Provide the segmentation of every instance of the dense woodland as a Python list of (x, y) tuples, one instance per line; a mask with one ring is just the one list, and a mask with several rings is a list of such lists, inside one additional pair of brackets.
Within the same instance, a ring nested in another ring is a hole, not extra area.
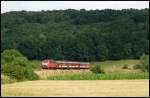
[(92, 61), (109, 60), (107, 59), (115, 60), (122, 59), (139, 58), (143, 54), (149, 54), (149, 9), (144, 9), (140, 10), (134, 9), (112, 10), (113, 9), (97, 10), (87, 10), (83, 9), (79, 10), (70, 9), (66, 10), (41, 11), (38, 12), (24, 11), (14, 11), (1, 14), (1, 53), (6, 49), (15, 49), (19, 51), (29, 59), (35, 59), (39, 60), (48, 59), (63, 60)]

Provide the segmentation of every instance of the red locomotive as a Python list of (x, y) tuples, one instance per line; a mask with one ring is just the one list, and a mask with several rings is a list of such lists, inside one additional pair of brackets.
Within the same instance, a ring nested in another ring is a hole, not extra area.
[(70, 69), (74, 68), (83, 69), (88, 69), (89, 67), (89, 63), (85, 62), (77, 62), (73, 61), (75, 62), (65, 61), (61, 61), (47, 60), (43, 60), (42, 63), (42, 65), (41, 65), (43, 69), (66, 69), (64, 68)]

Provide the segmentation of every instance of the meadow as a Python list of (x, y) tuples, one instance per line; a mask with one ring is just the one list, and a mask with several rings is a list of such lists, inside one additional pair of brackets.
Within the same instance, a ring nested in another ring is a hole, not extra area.
[(122, 73), (118, 72), (114, 72), (114, 73), (99, 74), (88, 73), (76, 74), (70, 74), (62, 76), (51, 76), (47, 78), (50, 80), (124, 80), (128, 79), (126, 80), (130, 79), (128, 80), (133, 79), (149, 79), (149, 73), (147, 72), (142, 72), (140, 73), (136, 72)]

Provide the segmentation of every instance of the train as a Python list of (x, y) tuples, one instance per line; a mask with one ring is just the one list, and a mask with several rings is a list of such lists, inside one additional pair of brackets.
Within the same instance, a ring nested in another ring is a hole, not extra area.
[(42, 69), (89, 69), (90, 65), (90, 63), (89, 62), (85, 62), (71, 61), (58, 61), (46, 59), (47, 60), (43, 60), (41, 65), (42, 67)]

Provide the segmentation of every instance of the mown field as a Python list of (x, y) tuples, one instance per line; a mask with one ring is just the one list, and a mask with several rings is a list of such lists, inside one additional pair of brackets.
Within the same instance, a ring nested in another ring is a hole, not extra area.
[(41, 80), (33, 81), (21, 82), (10, 84), (6, 84), (2, 85), (1, 91), (2, 97), (15, 96), (23, 96), (21, 97), (28, 96), (53, 96), (51, 97), (69, 96), (73, 97), (75, 96), (80, 97), (84, 96), (93, 97), (97, 96), (110, 97), (132, 97), (148, 97), (149, 95), (149, 83), (148, 79), (144, 79), (146, 80), (93, 80), (80, 80), (72, 81), (70, 80), (66, 81), (60, 80), (62, 81), (50, 80)]

